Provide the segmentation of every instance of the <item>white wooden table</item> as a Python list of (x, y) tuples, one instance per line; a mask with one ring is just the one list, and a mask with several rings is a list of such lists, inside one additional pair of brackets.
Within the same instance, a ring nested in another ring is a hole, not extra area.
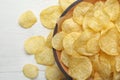
[[(38, 66), (40, 71), (38, 78), (34, 80), (46, 80), (45, 77), (44, 73), (45, 67), (41, 65), (36, 64), (35, 59), (34, 61), (34, 56), (27, 55), (24, 50), (23, 46), (24, 42), (28, 37), (36, 35), (40, 35), (47, 36), (49, 32), (49, 30), (48, 30), (41, 25), (39, 18), (40, 11), (45, 8), (51, 5), (56, 4), (57, 4), (58, 1), (56, 0), (0, 0), (0, 80), (30, 80), (24, 76), (22, 72), (22, 69), (23, 65), (30, 63), (34, 64)], [(32, 10), (34, 12), (38, 19), (38, 21), (33, 27), (29, 29), (25, 29), (21, 28), (18, 24), (18, 18), (20, 14), (28, 10)]]

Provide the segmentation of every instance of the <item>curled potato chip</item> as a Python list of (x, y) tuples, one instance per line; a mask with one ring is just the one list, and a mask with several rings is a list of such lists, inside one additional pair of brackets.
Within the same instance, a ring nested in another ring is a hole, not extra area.
[(40, 36), (34, 36), (29, 38), (25, 41), (24, 45), (25, 51), (29, 54), (35, 54), (40, 52), (44, 49), (45, 45), (45, 41), (44, 37)]
[(36, 17), (35, 16), (32, 11), (28, 10), (30, 11), (27, 11), (20, 16), (19, 19), (19, 25), (24, 28), (29, 28), (33, 26), (31, 25), (34, 25), (37, 21)]
[(74, 50), (73, 45), (74, 41), (80, 36), (80, 33), (78, 32), (72, 32), (68, 34), (67, 34), (63, 40), (63, 45), (65, 52), (69, 55), (74, 56), (78, 55), (79, 57), (79, 54)]
[(114, 21), (118, 18), (119, 14), (119, 10), (120, 12), (119, 8), (120, 10), (119, 0), (107, 0), (105, 3), (104, 11), (109, 15), (111, 21)]
[(90, 77), (90, 76), (92, 72), (92, 66), (91, 62), (88, 57), (80, 56), (78, 57), (71, 57), (69, 63), (69, 68), (68, 72), (70, 76), (72, 76), (73, 79), (78, 80), (85, 80)]
[(41, 22), (46, 28), (53, 29), (54, 28), (57, 21), (62, 13), (62, 11), (60, 7), (61, 6), (50, 6), (52, 7), (48, 7), (48, 8), (43, 10), (40, 14), (40, 18)]
[(66, 33), (64, 32), (60, 32), (56, 34), (52, 39), (52, 44), (53, 48), (54, 48), (58, 50), (62, 50), (63, 48), (63, 39), (66, 35)]
[(35, 58), (37, 63), (39, 64), (46, 65), (46, 66), (53, 65), (55, 62), (52, 49), (47, 47), (41, 52), (36, 54), (35, 53)]
[(73, 12), (73, 20), (80, 25), (82, 25), (83, 21), (83, 19), (88, 10), (94, 5), (88, 2), (80, 2), (75, 8)]
[(45, 73), (47, 80), (63, 80), (65, 78), (63, 74), (61, 72), (56, 65), (51, 65), (53, 66), (47, 66)]
[(34, 65), (30, 64), (26, 64), (25, 66), (24, 64), (23, 71), (24, 75), (29, 78), (33, 79), (37, 77), (38, 75), (38, 67)]
[(59, 0), (59, 4), (63, 10), (63, 11), (69, 7), (72, 3), (76, 1), (77, 0)]
[(66, 19), (63, 23), (61, 27), (62, 27), (62, 31), (63, 31), (67, 33), (74, 32), (79, 32), (77, 31), (81, 32), (82, 31), (81, 26), (80, 26), (76, 23), (74, 22), (72, 18), (68, 18), (70, 19)]

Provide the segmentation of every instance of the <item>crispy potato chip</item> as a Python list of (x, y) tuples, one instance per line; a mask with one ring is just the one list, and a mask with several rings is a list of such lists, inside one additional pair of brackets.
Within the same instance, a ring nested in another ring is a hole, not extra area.
[(69, 68), (68, 72), (70, 76), (72, 76), (73, 79), (78, 80), (85, 80), (90, 77), (90, 76), (92, 72), (92, 66), (91, 62), (88, 57), (80, 56), (78, 57), (71, 57), (69, 63)]
[(34, 25), (37, 21), (37, 20), (35, 16), (32, 11), (29, 10), (29, 11), (24, 12), (19, 18), (19, 25), (24, 28), (31, 28), (33, 24)]
[(114, 71), (113, 76), (113, 80), (120, 80), (120, 72)]
[(111, 21), (114, 21), (118, 18), (119, 14), (119, 10), (120, 12), (119, 8), (120, 10), (119, 0), (107, 0), (105, 3), (104, 11), (109, 15)]
[(66, 35), (66, 33), (64, 32), (60, 32), (56, 34), (52, 39), (52, 44), (53, 48), (54, 48), (58, 50), (62, 50), (63, 48), (63, 39)]
[(73, 45), (74, 41), (80, 36), (80, 33), (78, 32), (72, 32), (68, 34), (68, 36), (67, 34), (63, 40), (63, 45), (65, 52), (69, 55), (74, 56), (78, 55), (79, 57), (79, 54), (74, 50)]
[(40, 36), (34, 36), (29, 38), (25, 41), (24, 45), (25, 51), (29, 54), (34, 54), (39, 53), (44, 49), (45, 45), (45, 41), (44, 37)]
[(50, 48), (52, 48), (52, 40), (53, 34), (53, 30), (52, 30), (47, 37), (46, 42), (46, 46)]
[(62, 31), (67, 32), (65, 33), (75, 32), (79, 32), (77, 31), (81, 32), (82, 30), (81, 26), (80, 26), (76, 23), (74, 22), (72, 18), (68, 18), (70, 19), (66, 19), (63, 23), (61, 27), (62, 27)]
[(63, 10), (63, 11), (69, 7), (72, 3), (76, 1), (77, 0), (59, 0), (59, 4)]
[(80, 2), (75, 8), (73, 12), (73, 20), (80, 25), (82, 25), (83, 21), (83, 19), (88, 10), (94, 5), (88, 2)]
[(54, 28), (57, 21), (62, 13), (62, 8), (61, 10), (60, 6), (50, 6), (52, 7), (48, 7), (48, 8), (43, 10), (40, 14), (40, 18), (41, 22), (46, 28), (53, 29)]
[(63, 64), (67, 67), (68, 67), (69, 59), (69, 55), (67, 55), (67, 53), (63, 50), (61, 53), (61, 60)]
[(55, 62), (52, 49), (47, 47), (41, 52), (36, 54), (35, 53), (35, 58), (37, 63), (39, 64), (46, 65), (46, 66), (53, 65)]
[(61, 72), (56, 65), (51, 65), (53, 66), (48, 66), (46, 69), (45, 73), (47, 80), (63, 80), (65, 78), (63, 74)]
[(118, 49), (118, 36), (119, 34), (117, 30), (115, 29), (117, 28), (113, 28), (109, 30), (106, 34), (102, 35), (99, 41), (99, 45), (102, 51), (104, 51), (106, 54), (111, 55), (118, 55), (119, 53), (117, 47)]
[(120, 72), (120, 56), (116, 56), (115, 59), (115, 67), (117, 72)]
[(24, 64), (23, 71), (24, 75), (28, 78), (29, 78), (33, 79), (37, 77), (39, 73), (37, 72), (39, 71), (37, 66), (30, 64), (26, 64), (25, 66)]
[(120, 15), (117, 20), (116, 19), (115, 24), (119, 32), (120, 32)]
[(99, 8), (100, 10), (104, 8), (104, 2), (102, 1), (98, 1), (94, 4), (95, 6), (94, 7), (94, 11), (98, 10)]
[(98, 72), (95, 72), (94, 77), (94, 79), (92, 80), (103, 80)]

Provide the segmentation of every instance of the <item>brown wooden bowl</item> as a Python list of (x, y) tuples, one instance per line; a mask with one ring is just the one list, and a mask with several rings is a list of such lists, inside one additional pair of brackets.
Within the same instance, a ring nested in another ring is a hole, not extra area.
[[(65, 21), (63, 20), (70, 18), (72, 15), (73, 10), (76, 5), (81, 2), (84, 1), (90, 2), (94, 4), (95, 2), (100, 1), (106, 1), (104, 0), (78, 0), (76, 1), (67, 8), (60, 17), (59, 21), (57, 22), (55, 27), (53, 36), (57, 33), (61, 31), (61, 26), (60, 28), (61, 24)], [(61, 61), (60, 59), (61, 55), (61, 51), (57, 51), (57, 50), (53, 48), (53, 52), (55, 60), (60, 70), (62, 71), (66, 78), (66, 80), (72, 80), (72, 79), (68, 73), (68, 68), (65, 66), (64, 65)]]

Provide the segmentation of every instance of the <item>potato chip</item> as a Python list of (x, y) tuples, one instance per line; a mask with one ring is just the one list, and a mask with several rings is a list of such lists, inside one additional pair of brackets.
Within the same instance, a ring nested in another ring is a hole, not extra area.
[(120, 15), (117, 20), (116, 19), (115, 24), (119, 32), (120, 32)]
[(63, 11), (69, 7), (72, 3), (76, 1), (77, 0), (59, 0), (59, 4), (63, 10)]
[(39, 53), (43, 50), (45, 45), (45, 41), (44, 37), (40, 36), (34, 36), (29, 38), (25, 41), (24, 45), (25, 51), (29, 54), (34, 54)]
[(75, 32), (79, 32), (77, 31), (81, 32), (82, 30), (81, 26), (80, 26), (76, 23), (74, 22), (72, 18), (68, 18), (70, 19), (66, 19), (63, 23), (61, 27), (62, 27), (62, 31), (67, 32), (65, 33)]
[(88, 2), (80, 2), (75, 8), (73, 12), (73, 20), (80, 25), (82, 25), (83, 21), (83, 19), (88, 10), (94, 5)]
[(46, 66), (53, 65), (55, 62), (52, 49), (47, 47), (41, 52), (36, 54), (35, 53), (35, 58), (37, 63), (39, 64), (46, 65)]
[(47, 37), (46, 42), (46, 46), (50, 48), (52, 48), (52, 40), (53, 34), (53, 30), (52, 30)]
[(92, 72), (92, 66), (91, 62), (88, 57), (80, 56), (78, 57), (71, 57), (69, 63), (69, 68), (68, 72), (70, 76), (72, 76), (73, 79), (78, 80), (85, 80), (90, 77), (90, 76)]
[(99, 73), (97, 72), (95, 72), (94, 77), (94, 79), (92, 80), (103, 80)]
[(118, 18), (119, 14), (119, 10), (120, 12), (119, 8), (120, 10), (119, 0), (107, 0), (105, 3), (104, 11), (109, 15), (111, 21), (114, 21)]
[(120, 56), (116, 56), (115, 59), (115, 67), (117, 72), (120, 72)]
[(113, 80), (120, 80), (120, 72), (114, 71), (113, 76)]
[(35, 78), (38, 76), (38, 67), (34, 65), (30, 64), (26, 64), (25, 66), (24, 64), (23, 71), (24, 75), (28, 78), (34, 79)]
[(99, 45), (102, 51), (104, 51), (106, 54), (111, 55), (118, 55), (119, 53), (117, 47), (118, 49), (118, 36), (119, 34), (117, 30), (115, 29), (117, 28), (113, 28), (109, 30), (106, 34), (102, 35), (99, 41)]
[(65, 78), (63, 74), (61, 72), (56, 65), (51, 65), (53, 66), (48, 66), (46, 69), (45, 73), (47, 80), (63, 80)]
[(63, 40), (63, 45), (65, 52), (69, 55), (74, 56), (78, 55), (79, 57), (79, 54), (74, 50), (73, 45), (74, 41), (80, 36), (80, 33), (76, 32), (72, 32), (68, 34), (68, 36), (67, 34)]
[(62, 50), (63, 48), (63, 39), (66, 35), (66, 33), (64, 32), (60, 32), (56, 34), (52, 39), (52, 44), (53, 48), (54, 48), (58, 50)]
[(19, 18), (19, 25), (24, 28), (31, 28), (37, 21), (36, 17), (33, 12), (29, 10), (29, 11), (24, 12)]
[(61, 10), (60, 6), (50, 6), (52, 7), (48, 7), (48, 8), (43, 10), (40, 14), (40, 18), (42, 25), (46, 27), (46, 28), (53, 29), (54, 28), (57, 21), (62, 13), (62, 8)]
[(67, 67), (68, 67), (69, 59), (69, 55), (63, 50), (61, 53), (61, 60), (63, 64)]

